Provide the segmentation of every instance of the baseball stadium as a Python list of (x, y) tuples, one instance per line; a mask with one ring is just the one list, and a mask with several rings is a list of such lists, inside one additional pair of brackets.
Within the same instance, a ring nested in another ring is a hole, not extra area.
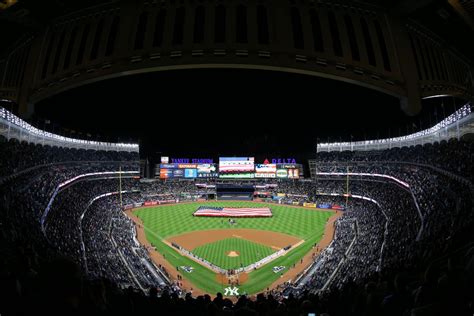
[(48, 1), (0, 0), (0, 247), (0, 315), (89, 315), (310, 316), (381, 316), (474, 315), (474, 50), (474, 8), (468, 0), (387, 1), (363, 0), (159, 0), (67, 0)]

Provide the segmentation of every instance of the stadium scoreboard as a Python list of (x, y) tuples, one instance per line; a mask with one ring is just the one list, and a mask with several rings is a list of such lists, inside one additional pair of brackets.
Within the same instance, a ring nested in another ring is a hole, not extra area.
[(219, 178), (254, 178), (255, 174), (254, 157), (219, 157)]
[[(234, 179), (261, 179), (265, 178), (270, 179), (298, 179), (303, 177), (302, 165), (295, 163), (280, 163), (273, 160), (271, 164), (267, 159), (262, 163), (256, 163), (254, 157), (220, 157), (217, 165), (211, 160), (205, 160), (210, 163), (194, 163), (194, 161), (202, 161), (195, 159), (172, 159), (170, 164), (167, 156), (166, 159), (162, 159), (162, 162), (156, 170), (156, 177), (163, 179), (184, 179), (207, 178)], [(193, 163), (187, 162), (192, 160)]]
[(189, 179), (198, 178), (214, 178), (218, 176), (217, 170), (217, 166), (214, 164), (191, 164), (183, 163), (185, 164), (175, 163), (171, 163), (163, 164), (163, 163), (159, 165), (159, 170), (157, 167), (157, 173), (159, 172), (159, 179), (185, 178)]

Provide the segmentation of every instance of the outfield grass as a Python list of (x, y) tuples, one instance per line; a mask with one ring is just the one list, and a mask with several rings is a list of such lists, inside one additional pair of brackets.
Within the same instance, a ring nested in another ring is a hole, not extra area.
[[(186, 257), (181, 255), (160, 240), (179, 235), (186, 232), (215, 229), (229, 229), (242, 228), (273, 231), (283, 233), (297, 237), (306, 241), (302, 245), (290, 251), (285, 255), (250, 273), (248, 281), (240, 286), (240, 293), (245, 292), (252, 294), (264, 290), (272, 283), (279, 278), (280, 274), (273, 273), (272, 267), (281, 265), (289, 267), (298, 262), (321, 238), (326, 222), (334, 212), (291, 207), (286, 205), (246, 202), (216, 201), (218, 202), (201, 202), (182, 204), (174, 204), (140, 209), (136, 211), (137, 216), (141, 218), (143, 222), (147, 238), (168, 261), (175, 266), (192, 266), (195, 270), (191, 273), (183, 273), (183, 275), (199, 288), (210, 293), (222, 292), (226, 286), (217, 282), (215, 273)], [(226, 207), (271, 207), (273, 214), (272, 218), (242, 218), (238, 220), (238, 227), (230, 226), (227, 221), (221, 218), (199, 217), (192, 216), (195, 210), (201, 205), (210, 205)]]
[[(247, 266), (268, 256), (275, 252), (272, 248), (243, 239), (237, 238), (227, 238), (222, 240), (197, 247), (192, 252), (196, 255), (224, 269), (236, 269)], [(239, 253), (239, 256), (235, 257), (230, 257), (226, 254), (230, 251), (235, 251)]]

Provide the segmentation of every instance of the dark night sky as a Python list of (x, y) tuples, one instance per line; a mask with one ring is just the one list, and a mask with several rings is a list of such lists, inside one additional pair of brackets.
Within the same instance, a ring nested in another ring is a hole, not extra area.
[[(69, 90), (38, 103), (33, 123), (38, 126), (71, 137), (70, 129), (92, 134), (92, 138), (108, 141), (133, 140), (148, 144), (149, 150), (176, 157), (234, 155), (245, 155), (289, 157), (307, 157), (313, 155), (315, 140), (350, 140), (351, 134), (354, 140), (375, 137), (398, 136), (399, 132), (406, 135), (407, 125), (410, 131), (428, 127), (430, 120), (435, 121), (435, 112), (439, 121), (444, 114), (440, 105), (443, 101), (446, 116), (463, 103), (452, 98), (424, 100), (423, 110), (418, 116), (408, 117), (400, 110), (398, 99), (375, 91), (350, 84), (321, 78), (267, 71), (226, 69), (207, 70), (203, 69), (149, 73), (112, 79)], [(44, 125), (44, 119), (50, 120), (52, 124)]]

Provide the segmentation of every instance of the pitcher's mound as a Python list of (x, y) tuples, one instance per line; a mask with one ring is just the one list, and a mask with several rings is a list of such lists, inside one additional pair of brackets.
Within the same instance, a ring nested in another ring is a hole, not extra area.
[(227, 256), (232, 257), (237, 257), (241, 254), (239, 252), (235, 251), (230, 251), (226, 253)]

